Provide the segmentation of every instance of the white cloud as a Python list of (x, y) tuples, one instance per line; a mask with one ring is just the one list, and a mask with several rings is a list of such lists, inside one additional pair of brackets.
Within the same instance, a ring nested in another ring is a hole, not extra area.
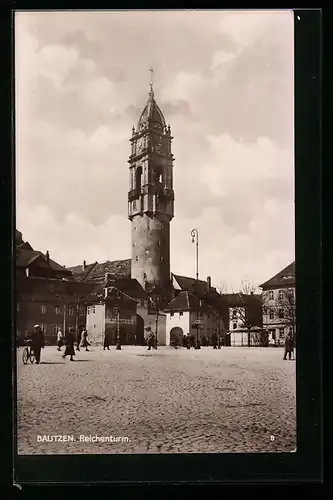
[(173, 79), (161, 89), (161, 97), (162, 101), (168, 101), (172, 103), (176, 103), (183, 100), (189, 102), (191, 106), (196, 102), (196, 99), (199, 93), (206, 87), (207, 83), (203, 77), (199, 72), (191, 73), (183, 71), (177, 73)]
[(232, 188), (234, 188), (248, 181), (261, 181), (267, 179), (288, 179), (289, 182), (293, 182), (293, 152), (279, 149), (270, 138), (259, 137), (255, 143), (247, 144), (244, 142), (238, 142), (225, 133), (219, 136), (208, 136), (207, 139), (210, 145), (212, 156), (210, 156), (210, 163), (207, 163), (205, 170), (201, 172), (202, 182), (208, 184), (213, 192), (219, 195), (225, 194)]
[(233, 52), (227, 52), (220, 50), (213, 54), (211, 68), (213, 71), (221, 69), (222, 66), (232, 61), (235, 57), (235, 53)]
[(33, 247), (44, 252), (49, 250), (51, 258), (61, 264), (66, 266), (75, 265), (85, 260), (90, 262), (130, 258), (130, 223), (121, 216), (113, 216), (107, 219), (103, 224), (95, 225), (90, 223), (77, 213), (69, 213), (66, 217), (64, 222), (60, 223), (52, 212), (45, 206), (37, 206), (29, 210), (21, 203), (17, 213), (17, 226), (23, 228), (23, 238), (28, 239)]
[(235, 44), (238, 49), (242, 49), (252, 44), (257, 40), (262, 38), (267, 32), (273, 24), (280, 20), (282, 15), (284, 20), (287, 15), (291, 16), (289, 11), (256, 11), (255, 10), (245, 12), (239, 11), (226, 14), (221, 20), (219, 26), (219, 31), (220, 33), (228, 36), (231, 41)]

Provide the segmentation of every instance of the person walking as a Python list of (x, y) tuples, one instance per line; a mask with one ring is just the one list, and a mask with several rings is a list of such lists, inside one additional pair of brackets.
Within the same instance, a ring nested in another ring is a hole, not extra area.
[(153, 332), (150, 332), (148, 338), (148, 349), (146, 350), (151, 350), (152, 347), (154, 347), (154, 336)]
[(65, 358), (69, 355), (70, 357), (70, 361), (74, 361), (73, 357), (75, 354), (74, 344), (76, 339), (75, 340), (75, 335), (73, 331), (70, 329), (68, 329), (66, 335), (65, 333), (64, 341), (65, 347), (65, 351), (62, 357)]
[(103, 350), (107, 349), (108, 351), (109, 349), (110, 340), (109, 337), (109, 332), (105, 332), (104, 337), (104, 343)]
[(61, 348), (63, 344), (63, 335), (60, 329), (59, 329), (57, 333), (57, 350), (60, 351), (61, 351)]
[(283, 360), (286, 360), (288, 354), (289, 360), (291, 360), (291, 356), (293, 352), (294, 348), (294, 343), (293, 338), (290, 332), (289, 331), (286, 337), (285, 342), (284, 355)]
[(88, 334), (86, 330), (87, 329), (83, 329), (81, 336), (81, 347), (85, 347), (85, 350), (88, 351), (89, 351), (88, 346), (90, 346), (91, 345), (88, 340)]
[(36, 361), (36, 364), (40, 364), (41, 350), (45, 345), (44, 334), (40, 326), (39, 325), (35, 325), (32, 334), (30, 335), (31, 343), (31, 347), (34, 353)]
[(216, 332), (213, 332), (211, 340), (212, 342), (213, 349), (217, 349), (217, 345), (218, 341)]

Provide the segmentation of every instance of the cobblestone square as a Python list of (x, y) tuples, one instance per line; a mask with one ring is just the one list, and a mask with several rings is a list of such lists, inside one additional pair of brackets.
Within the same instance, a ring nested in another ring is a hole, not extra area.
[[(224, 348), (217, 350), (207, 347), (198, 350), (176, 349), (164, 347), (149, 352), (145, 347), (124, 346), (120, 352), (113, 347), (107, 352), (96, 346), (89, 352), (79, 351), (74, 362), (62, 358), (56, 347), (44, 347), (40, 365), (22, 363), (22, 347), (17, 352), (17, 414), (18, 454), (88, 454), (140, 453), (283, 452), (292, 452), (296, 447), (296, 395), (295, 360), (283, 361), (283, 350), (279, 348)], [(111, 441), (91, 440), (90, 436), (105, 437), (110, 435), (120, 439)], [(69, 436), (73, 441), (56, 440), (50, 436)]]

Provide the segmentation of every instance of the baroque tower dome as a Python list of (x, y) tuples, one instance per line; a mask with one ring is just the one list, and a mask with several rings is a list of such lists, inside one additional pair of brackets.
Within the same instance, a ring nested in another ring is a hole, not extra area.
[(151, 86), (147, 103), (142, 112), (139, 119), (137, 126), (137, 132), (139, 132), (146, 128), (160, 128), (163, 133), (166, 128), (166, 124), (165, 119), (161, 110), (157, 104), (154, 97), (154, 92)]

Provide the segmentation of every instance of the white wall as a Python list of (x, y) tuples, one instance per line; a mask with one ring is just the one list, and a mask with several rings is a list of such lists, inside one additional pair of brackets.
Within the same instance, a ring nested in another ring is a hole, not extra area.
[(87, 314), (87, 324), (86, 328), (88, 333), (89, 340), (93, 343), (98, 344), (102, 343), (104, 341), (105, 325), (105, 304), (98, 304), (94, 306), (95, 312), (92, 311), (92, 307), (88, 305)]
[(231, 330), (230, 333), (231, 346), (247, 346), (248, 344), (248, 333), (245, 331), (235, 330)]
[(172, 328), (177, 327), (181, 328), (183, 330), (183, 334), (185, 335), (190, 332), (190, 313), (185, 311), (182, 315), (178, 312), (174, 312), (172, 316), (171, 313), (166, 313), (166, 345), (170, 345), (170, 332)]

